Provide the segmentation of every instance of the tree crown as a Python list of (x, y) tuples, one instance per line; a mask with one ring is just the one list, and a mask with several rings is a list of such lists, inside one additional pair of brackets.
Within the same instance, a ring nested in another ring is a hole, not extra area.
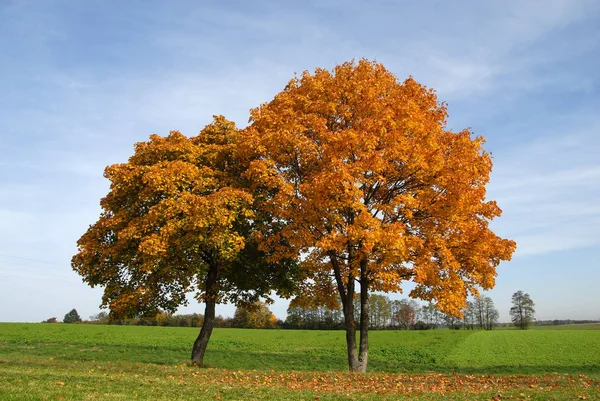
[[(166, 137), (152, 135), (149, 141), (136, 144), (134, 154), (128, 162), (107, 167), (104, 176), (111, 181), (110, 192), (100, 201), (103, 211), (99, 219), (78, 241), (79, 252), (73, 257), (72, 266), (91, 286), (104, 285), (103, 305), (110, 307), (111, 315), (127, 316), (143, 313), (154, 315), (159, 310), (174, 312), (178, 306), (187, 303), (186, 294), (194, 291), (198, 300), (231, 301), (237, 303), (254, 302), (261, 296), (268, 296), (275, 285), (283, 292), (291, 291), (293, 283), (284, 267), (293, 268), (293, 263), (281, 263), (282, 269), (274, 269), (267, 264), (264, 252), (259, 250), (255, 232), (262, 216), (254, 212), (254, 199), (240, 180), (240, 167), (232, 157), (238, 131), (234, 124), (219, 116), (195, 137), (189, 138), (174, 130)], [(211, 264), (219, 267), (217, 282), (208, 292), (204, 287)]]
[(247, 175), (262, 191), (264, 201), (284, 226), (280, 233), (266, 239), (285, 256), (303, 254), (304, 294), (328, 304), (336, 286), (332, 278), (331, 258), (339, 261), (340, 280), (346, 284), (357, 278), (372, 291), (400, 291), (404, 280), (412, 279), (417, 285), (410, 296), (436, 301), (441, 310), (459, 313), (469, 293), (477, 294), (479, 286), (487, 290), (494, 285), (495, 267), (503, 260), (509, 260), (515, 248), (515, 242), (500, 238), (489, 229), (489, 222), (502, 213), (495, 202), (486, 200), (486, 186), (492, 166), (490, 155), (483, 149), (484, 140), (467, 130), (455, 132), (446, 129), (447, 107), (438, 101), (434, 91), (419, 84), (411, 77), (401, 83), (379, 63), (363, 60), (341, 64), (330, 71), (322, 69), (296, 77), (271, 101), (251, 111), (251, 124), (243, 133), (243, 151), (251, 162)]

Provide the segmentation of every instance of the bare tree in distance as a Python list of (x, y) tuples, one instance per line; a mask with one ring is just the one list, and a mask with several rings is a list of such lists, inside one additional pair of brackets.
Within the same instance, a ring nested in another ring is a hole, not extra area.
[(470, 306), (473, 320), (477, 325), (479, 329), (492, 330), (497, 322), (499, 317), (499, 313), (495, 307), (493, 301), (490, 297), (483, 295), (477, 297), (476, 296)]

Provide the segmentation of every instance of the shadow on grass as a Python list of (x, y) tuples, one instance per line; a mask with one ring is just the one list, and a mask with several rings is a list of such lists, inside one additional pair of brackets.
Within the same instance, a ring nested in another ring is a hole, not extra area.
[[(206, 363), (207, 367), (228, 369), (298, 371), (346, 371), (347, 363), (346, 355), (334, 356), (326, 356), (297, 353), (246, 352), (209, 350), (206, 357)], [(577, 374), (584, 373), (596, 373), (600, 371), (600, 364), (564, 365), (536, 365), (468, 367), (429, 363), (407, 363), (400, 361), (386, 361), (374, 359), (369, 359), (369, 372), (406, 373), (449, 373), (482, 375), (487, 374), (530, 374), (563, 373)]]
[(56, 360), (109, 362), (124, 361), (136, 363), (171, 364), (179, 364), (191, 353), (191, 343), (188, 348), (180, 346), (124, 345), (113, 345), (101, 344), (97, 346), (90, 346), (90, 344), (62, 343), (39, 343), (32, 346), (24, 347), (19, 344), (4, 344), (0, 349), (0, 359), (4, 356), (8, 356), (12, 359), (19, 356), (25, 357), (29, 356), (45, 358), (52, 358)]
[[(150, 363), (158, 365), (173, 365), (188, 362), (192, 344), (183, 346), (119, 345), (81, 346), (74, 344), (41, 343), (31, 347), (20, 347), (16, 344), (5, 344), (0, 349), (0, 363), (17, 364), (22, 360), (26, 364), (35, 363), (35, 359), (40, 358), (68, 361), (80, 361), (140, 363)], [(210, 344), (205, 359), (205, 367), (233, 370), (322, 371), (346, 371), (347, 361), (345, 352), (336, 350), (308, 352), (299, 351), (287, 352), (247, 351), (211, 349)], [(600, 364), (562, 365), (519, 365), (467, 367), (437, 363), (417, 363), (401, 360), (381, 359), (370, 357), (369, 364), (369, 372), (408, 373), (451, 373), (480, 375), (485, 374), (542, 374), (546, 373), (595, 374), (600, 371)]]

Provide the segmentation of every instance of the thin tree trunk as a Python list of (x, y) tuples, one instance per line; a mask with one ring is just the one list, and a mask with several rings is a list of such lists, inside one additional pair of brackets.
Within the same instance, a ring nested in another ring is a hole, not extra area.
[(524, 329), (523, 313), (522, 310), (521, 306), (519, 304), (519, 315), (518, 326), (520, 329)]
[(361, 260), (360, 264), (361, 272), (361, 277), (360, 282), (361, 286), (360, 301), (361, 305), (360, 328), (360, 336), (358, 362), (358, 371), (362, 373), (366, 373), (368, 360), (368, 349), (369, 309), (368, 298), (369, 296), (368, 291), (367, 260)]
[[(350, 372), (366, 373), (368, 354), (368, 326), (369, 322), (368, 305), (368, 286), (365, 285), (361, 286), (360, 309), (360, 324), (359, 328), (360, 334), (360, 341), (358, 349), (356, 339), (356, 325), (354, 309), (355, 278), (349, 273), (347, 285), (343, 283), (339, 262), (335, 253), (330, 253), (330, 258), (334, 272), (338, 289), (342, 302), (346, 335), (348, 364)], [(361, 270), (361, 276), (363, 275), (362, 268)], [(363, 273), (366, 275), (366, 268)]]
[(353, 372), (359, 371), (359, 358), (357, 353), (356, 334), (356, 330), (354, 318), (354, 310), (353, 312), (354, 304), (352, 299), (350, 302), (347, 302), (347, 306), (344, 306), (345, 328), (346, 333), (347, 351), (348, 362), (349, 370)]
[(203, 361), (208, 343), (214, 327), (215, 316), (216, 298), (214, 293), (217, 280), (218, 268), (216, 264), (210, 264), (208, 273), (205, 290), (206, 295), (204, 319), (200, 333), (194, 343), (191, 356), (192, 363), (203, 367)]

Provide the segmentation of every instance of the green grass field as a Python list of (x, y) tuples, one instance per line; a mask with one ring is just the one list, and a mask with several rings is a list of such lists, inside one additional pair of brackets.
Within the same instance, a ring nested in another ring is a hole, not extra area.
[(370, 331), (369, 374), (357, 376), (345, 372), (346, 364), (344, 335), (343, 331), (314, 331), (215, 329), (205, 360), (210, 369), (200, 369), (187, 364), (192, 343), (199, 330), (190, 328), (48, 324), (0, 324), (0, 378), (5, 384), (0, 387), (0, 399), (85, 399), (89, 398), (114, 399), (261, 399), (354, 399), (369, 398), (466, 399), (521, 398), (540, 399), (600, 399), (600, 331), (592, 329), (472, 331)]
[(600, 323), (590, 323), (588, 324), (577, 324), (559, 325), (553, 326), (555, 325), (543, 326), (533, 326), (532, 329), (543, 330), (600, 330)]

